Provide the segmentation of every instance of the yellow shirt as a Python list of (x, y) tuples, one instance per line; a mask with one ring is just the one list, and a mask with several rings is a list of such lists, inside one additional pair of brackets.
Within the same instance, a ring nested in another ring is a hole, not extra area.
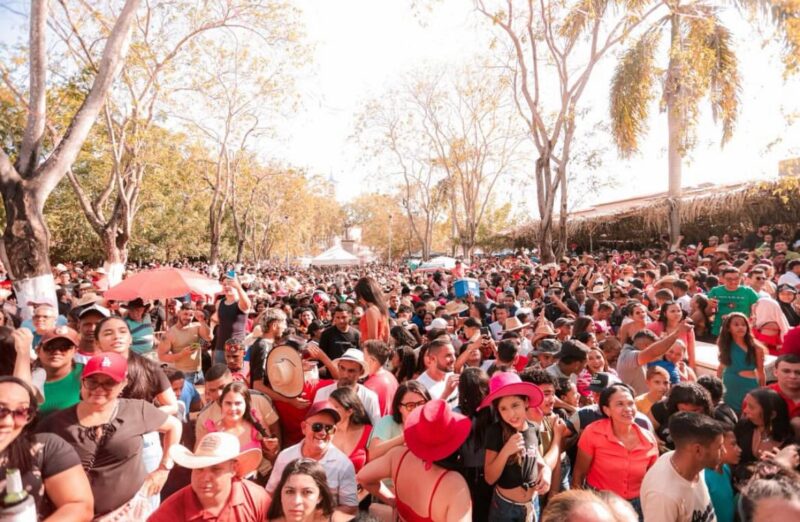
[(653, 403), (649, 398), (647, 393), (641, 395), (636, 397), (635, 402), (637, 410), (641, 413), (647, 415), (650, 413)]

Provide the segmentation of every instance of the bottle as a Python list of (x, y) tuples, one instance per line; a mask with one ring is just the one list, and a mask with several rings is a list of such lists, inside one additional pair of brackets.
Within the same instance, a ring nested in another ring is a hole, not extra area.
[(34, 499), (24, 488), (20, 471), (17, 469), (10, 468), (6, 470), (6, 488), (5, 493), (0, 511), (0, 522), (37, 522), (38, 518)]

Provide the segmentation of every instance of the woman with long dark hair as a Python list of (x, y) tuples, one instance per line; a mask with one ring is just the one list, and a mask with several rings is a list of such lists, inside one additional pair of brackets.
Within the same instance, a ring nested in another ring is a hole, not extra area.
[(489, 392), (489, 377), (486, 372), (478, 368), (470, 367), (463, 370), (460, 374), (458, 388), (458, 407), (454, 410), (468, 417), (472, 420), (472, 428), (469, 437), (461, 447), (460, 452), (463, 465), (463, 474), (467, 482), (473, 501), (473, 513), (472, 520), (476, 522), (487, 520), (493, 489), (486, 481), (484, 473), (486, 433), (488, 427), (492, 421), (492, 412), (488, 407), (479, 411), (480, 405)]
[(543, 393), (536, 385), (522, 381), (516, 373), (497, 371), (489, 382), (490, 392), (483, 400), (479, 408), (483, 409), (491, 406), (499, 420), (489, 426), (486, 434), (484, 470), (486, 482), (493, 486), (494, 491), (489, 511), (488, 521), (495, 522), (510, 520), (526, 522), (532, 520), (531, 516), (537, 509), (538, 494), (545, 494), (550, 490), (551, 471), (544, 461), (538, 449), (538, 429), (527, 417), (528, 408), (538, 408), (543, 400)]
[(380, 340), (386, 342), (389, 340), (389, 322), (388, 307), (384, 299), (382, 290), (375, 280), (370, 277), (364, 277), (359, 279), (354, 288), (354, 293), (359, 304), (364, 307), (365, 311), (359, 322), (360, 338), (361, 343), (370, 340)]
[(274, 461), (278, 452), (278, 439), (272, 436), (258, 417), (257, 411), (252, 407), (250, 391), (245, 383), (238, 381), (233, 381), (226, 385), (218, 400), (222, 415), (218, 421), (206, 420), (205, 424), (197, 427), (197, 440), (198, 444), (206, 433), (220, 431), (229, 433), (237, 437), (242, 451), (254, 448), (261, 448), (263, 458), (259, 468), (260, 479), (265, 479), (271, 465), (265, 461)]
[[(678, 329), (684, 314), (679, 304), (674, 301), (667, 301), (662, 304), (659, 311), (659, 315), (656, 321), (649, 324), (647, 328), (660, 337), (664, 337)], [(695, 343), (695, 333), (691, 329), (679, 335), (678, 339), (682, 341), (686, 347), (689, 367), (696, 372)]]
[(373, 460), (382, 456), (395, 447), (402, 446), (405, 442), (403, 432), (404, 425), (410, 413), (415, 409), (422, 406), (431, 400), (430, 392), (418, 381), (410, 380), (399, 385), (392, 402), (392, 413), (381, 418), (372, 431), (371, 438), (368, 442), (369, 454), (369, 460)]
[(284, 469), (266, 518), (271, 522), (325, 522), (330, 521), (335, 507), (333, 496), (328, 486), (326, 473), (321, 464), (314, 460), (302, 458), (290, 462)]
[(751, 390), (766, 384), (766, 377), (764, 367), (765, 347), (753, 337), (747, 317), (743, 313), (733, 312), (724, 318), (717, 343), (719, 351), (719, 364), (716, 375), (722, 379), (725, 389), (724, 399), (734, 410), (739, 415), (745, 395)]
[(337, 424), (336, 435), (332, 443), (346, 455), (352, 462), (357, 473), (367, 461), (367, 446), (372, 430), (372, 425), (364, 407), (355, 391), (349, 388), (338, 388), (331, 393), (329, 400), (340, 416), (340, 420)]
[(742, 417), (736, 426), (735, 431), (738, 444), (742, 450), (740, 466), (746, 465), (758, 461), (764, 453), (768, 454), (773, 450), (781, 448), (792, 441), (794, 433), (790, 423), (787, 405), (783, 398), (774, 390), (766, 388), (759, 388), (750, 391), (744, 398)]
[[(95, 327), (95, 344), (99, 352), (114, 352), (126, 358), (128, 377), (125, 385), (120, 394), (120, 398), (142, 400), (148, 403), (155, 403), (160, 410), (169, 415), (178, 414), (177, 398), (165, 373), (156, 363), (134, 352), (131, 348), (133, 340), (128, 324), (120, 317), (112, 316), (100, 320)], [(147, 472), (156, 472), (163, 456), (162, 446), (157, 432), (153, 431), (143, 435), (144, 446), (142, 454)], [(153, 498), (154, 507), (158, 505), (158, 498)]]
[(93, 516), (93, 502), (91, 488), (78, 456), (73, 448), (58, 436), (48, 433), (34, 434), (37, 412), (37, 400), (33, 389), (21, 379), (10, 376), (0, 376), (0, 476), (6, 477), (9, 469), (19, 469), (24, 489), (29, 492), (35, 501), (37, 513), (43, 519), (51, 516), (57, 520), (90, 521)]

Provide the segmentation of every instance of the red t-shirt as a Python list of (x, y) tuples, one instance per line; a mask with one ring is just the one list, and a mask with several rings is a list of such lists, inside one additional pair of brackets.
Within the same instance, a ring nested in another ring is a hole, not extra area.
[(399, 384), (393, 374), (385, 370), (381, 371), (371, 376), (364, 382), (364, 386), (377, 394), (379, 401), (380, 414), (383, 416), (391, 414), (391, 408), (394, 396)]
[(296, 408), (287, 402), (275, 400), (273, 404), (278, 413), (280, 419), (279, 422), (282, 429), (284, 447), (296, 444), (302, 440), (303, 436), (300, 425), (305, 418), (306, 413), (314, 401), (318, 389), (333, 383), (331, 379), (321, 379), (315, 383), (305, 382), (303, 390), (300, 397), (309, 401), (309, 407), (300, 409)]
[(786, 403), (790, 419), (797, 417), (800, 417), (800, 401), (796, 402), (792, 401), (791, 399), (784, 395), (779, 386), (777, 382), (768, 386), (768, 388), (773, 390), (777, 392), (783, 399)]
[(784, 337), (781, 351), (779, 353), (782, 355), (793, 353), (800, 356), (800, 325), (789, 330)]

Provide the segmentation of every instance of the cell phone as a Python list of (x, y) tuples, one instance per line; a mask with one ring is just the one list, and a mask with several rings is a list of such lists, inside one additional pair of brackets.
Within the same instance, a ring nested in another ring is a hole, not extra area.
[(485, 326), (480, 328), (480, 332), (481, 336), (485, 338), (489, 338), (490, 336), (490, 331), (488, 327)]
[(236, 276), (236, 271), (233, 269), (226, 271), (226, 277), (230, 279), (234, 279)]

